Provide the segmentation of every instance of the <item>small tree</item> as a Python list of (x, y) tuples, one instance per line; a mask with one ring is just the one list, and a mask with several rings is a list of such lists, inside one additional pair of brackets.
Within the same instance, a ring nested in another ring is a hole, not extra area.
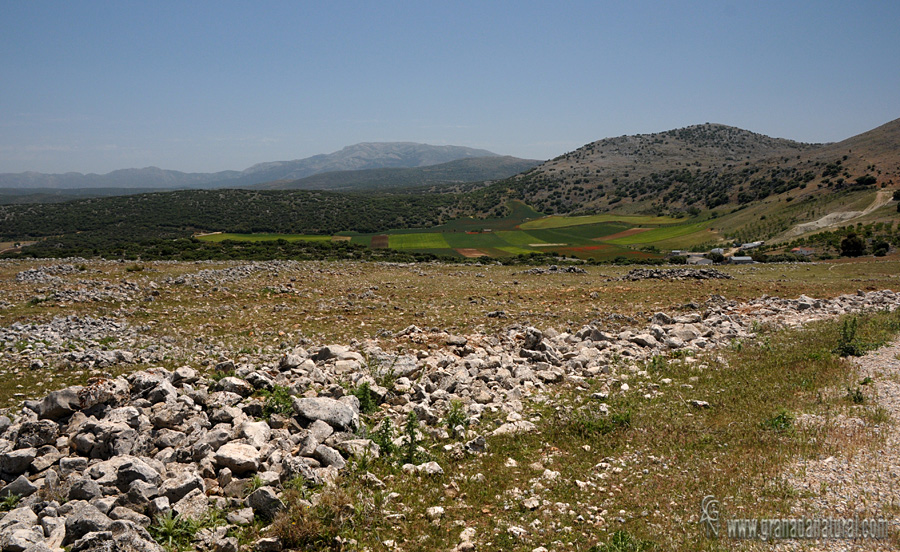
[(716, 264), (720, 264), (724, 262), (725, 258), (723, 254), (716, 252), (714, 253), (708, 253), (707, 258), (711, 260)]
[(866, 245), (864, 240), (855, 233), (850, 233), (840, 242), (841, 255), (847, 257), (859, 257), (865, 253)]
[(898, 201), (900, 201), (900, 190), (895, 190), (893, 193), (893, 200)]

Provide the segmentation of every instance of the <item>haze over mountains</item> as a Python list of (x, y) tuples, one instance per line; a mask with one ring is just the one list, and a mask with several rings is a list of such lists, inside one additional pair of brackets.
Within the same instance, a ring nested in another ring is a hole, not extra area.
[(153, 167), (117, 170), (103, 175), (78, 173), (48, 174), (33, 172), (0, 174), (0, 188), (29, 189), (137, 188), (150, 189), (245, 187), (275, 181), (292, 181), (327, 172), (390, 168), (412, 168), (436, 165), (458, 160), (502, 157), (490, 151), (459, 146), (438, 146), (405, 142), (386, 142), (382, 143), (360, 143), (329, 154), (322, 154), (298, 160), (261, 163), (240, 171), (223, 171), (212, 173), (187, 173)]

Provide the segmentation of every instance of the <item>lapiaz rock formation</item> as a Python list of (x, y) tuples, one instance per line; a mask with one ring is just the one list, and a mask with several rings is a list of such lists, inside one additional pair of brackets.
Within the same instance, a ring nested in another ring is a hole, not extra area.
[[(757, 324), (792, 324), (864, 310), (895, 310), (900, 304), (900, 295), (887, 290), (823, 299), (803, 297), (793, 300), (764, 297), (741, 305), (716, 296), (693, 312), (653, 314), (646, 326), (617, 332), (590, 325), (570, 334), (513, 325), (499, 335), (455, 335), (411, 326), (392, 338), (444, 344), (421, 354), (396, 355), (382, 351), (374, 341), (293, 349), (280, 356), (256, 357), (252, 363), (223, 360), (206, 374), (186, 365), (171, 371), (157, 367), (55, 391), (36, 401), (26, 401), (13, 417), (0, 416), (0, 497), (21, 497), (15, 508), (0, 516), (0, 549), (5, 552), (133, 550), (148, 552), (162, 550), (147, 530), (161, 514), (198, 519), (214, 508), (225, 515), (228, 525), (200, 533), (195, 548), (236, 552), (238, 544), (227, 528), (274, 518), (283, 507), (285, 487), (329, 485), (354, 458), (377, 456), (381, 452), (360, 421), (361, 399), (347, 391), (365, 385), (380, 408), (375, 419), (390, 418), (396, 428), (413, 412), (421, 424), (416, 429), (440, 441), (448, 439), (448, 430), (465, 434), (464, 440), (446, 445), (460, 454), (478, 454), (489, 448), (492, 435), (536, 430), (526, 411), (527, 399), (564, 382), (578, 383), (588, 378), (609, 382), (626, 374), (637, 375), (652, 356), (676, 350), (702, 351), (752, 337)], [(455, 405), (461, 405), (467, 418), (476, 422), (487, 411), (504, 414), (506, 423), (492, 428), (445, 428), (444, 419)], [(636, 376), (618, 390), (650, 396), (666, 391), (658, 384)], [(435, 462), (404, 465), (404, 470), (422, 477), (440, 475), (444, 468)], [(270, 399), (283, 392), (280, 404)], [(604, 409), (600, 392), (596, 408)], [(279, 547), (268, 540), (259, 546)]]

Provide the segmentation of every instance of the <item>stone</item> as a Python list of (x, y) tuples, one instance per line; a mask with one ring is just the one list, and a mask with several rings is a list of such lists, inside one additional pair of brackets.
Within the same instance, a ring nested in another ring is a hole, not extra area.
[(33, 447), (10, 451), (0, 454), (0, 472), (12, 475), (18, 475), (27, 471), (37, 455), (37, 449)]
[(38, 517), (37, 516), (30, 507), (24, 506), (10, 511), (0, 518), (0, 532), (6, 531), (6, 529), (15, 525), (21, 525), (30, 526), (37, 525), (38, 521)]
[(526, 433), (536, 431), (536, 425), (526, 420), (519, 420), (521, 421), (512, 422), (503, 424), (492, 432), (493, 436), (502, 435)]
[(326, 422), (322, 420), (316, 420), (307, 428), (309, 432), (315, 439), (317, 443), (323, 443), (328, 437), (334, 433), (334, 428)]
[(320, 445), (316, 447), (313, 457), (320, 462), (324, 466), (333, 466), (339, 469), (343, 468), (346, 464), (346, 462), (340, 453), (340, 452), (330, 447), (324, 445)]
[(166, 552), (163, 548), (153, 540), (148, 531), (136, 523), (126, 520), (119, 520), (111, 522), (106, 530), (85, 534), (72, 544), (68, 552), (111, 552), (115, 551), (130, 552)]
[(159, 495), (164, 496), (169, 499), (170, 503), (176, 503), (193, 490), (198, 489), (202, 492), (206, 492), (206, 486), (203, 479), (196, 472), (186, 471), (163, 481), (159, 488)]
[(90, 503), (79, 501), (72, 505), (72, 512), (66, 518), (65, 524), (66, 530), (66, 535), (63, 544), (71, 544), (89, 533), (108, 530), (113, 521)]
[(152, 403), (165, 403), (172, 402), (177, 398), (178, 394), (177, 390), (171, 382), (167, 379), (161, 382), (147, 394), (147, 399)]
[(35, 409), (39, 418), (44, 419), (58, 420), (70, 415), (77, 410), (80, 410), (80, 405), (79, 392), (84, 388), (80, 386), (73, 386), (68, 388), (49, 393), (44, 399), (37, 404)]
[(26, 421), (20, 426), (16, 443), (16, 448), (36, 448), (54, 444), (59, 434), (59, 427), (53, 420), (36, 420), (34, 421)]
[(433, 506), (435, 507), (430, 507), (426, 509), (426, 517), (430, 520), (434, 521), (436, 520), (440, 520), (444, 514), (444, 508), (439, 506)]
[(253, 446), (241, 443), (226, 443), (217, 450), (214, 457), (215, 463), (220, 466), (229, 468), (235, 474), (241, 474), (257, 471), (259, 467), (260, 457), (259, 451)]
[(286, 456), (282, 461), (281, 482), (284, 484), (299, 477), (303, 479), (309, 486), (320, 486), (322, 482), (318, 475), (315, 473), (303, 459), (295, 456)]
[(243, 439), (249, 444), (259, 449), (270, 440), (272, 433), (271, 429), (265, 421), (253, 422), (248, 421), (241, 424), (237, 432), (239, 438)]
[(247, 503), (253, 510), (257, 516), (267, 520), (271, 520), (277, 512), (283, 509), (284, 505), (277, 495), (274, 488), (264, 486), (256, 490), (248, 496)]
[(209, 501), (204, 492), (199, 489), (194, 489), (172, 506), (172, 510), (183, 518), (197, 520), (201, 519), (209, 510)]
[(108, 515), (113, 520), (124, 520), (133, 522), (138, 525), (145, 527), (149, 526), (151, 523), (151, 519), (146, 516), (128, 508), (121, 506), (117, 506), (112, 509)]
[(444, 471), (438, 463), (433, 461), (430, 461), (417, 466), (415, 468), (417, 473), (424, 475), (430, 476), (434, 476), (443, 475)]
[(324, 421), (338, 431), (354, 431), (359, 425), (359, 412), (346, 403), (325, 397), (307, 398), (293, 397), (293, 407), (298, 416), (311, 422), (318, 420)]
[(89, 477), (78, 478), (70, 479), (70, 489), (68, 495), (69, 500), (79, 500), (90, 501), (96, 498), (103, 496), (103, 492), (99, 484)]
[(0, 532), (0, 550), (7, 552), (22, 552), (43, 543), (44, 537), (43, 532), (39, 526), (27, 526), (20, 523)]
[(240, 526), (244, 526), (252, 524), (254, 520), (254, 510), (249, 507), (230, 512), (226, 515), (226, 519), (229, 523)]
[(21, 475), (0, 490), (0, 499), (2, 499), (12, 495), (16, 495), (20, 497), (25, 497), (29, 496), (38, 490), (38, 487), (31, 483), (25, 475)]

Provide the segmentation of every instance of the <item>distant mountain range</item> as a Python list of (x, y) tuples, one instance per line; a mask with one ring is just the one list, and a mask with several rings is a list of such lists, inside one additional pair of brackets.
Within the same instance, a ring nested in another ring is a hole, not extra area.
[(426, 167), (464, 159), (501, 157), (490, 151), (459, 146), (437, 146), (406, 142), (386, 142), (382, 143), (362, 143), (346, 147), (339, 151), (291, 161), (277, 161), (258, 164), (241, 171), (224, 171), (212, 173), (186, 173), (153, 167), (117, 170), (103, 175), (78, 173), (48, 174), (33, 172), (0, 174), (0, 188), (20, 189), (52, 189), (57, 190), (95, 188), (183, 189), (188, 188), (237, 188), (275, 181), (294, 181), (318, 174), (337, 171), (356, 171), (369, 169)]
[(523, 159), (507, 156), (494, 156), (462, 159), (439, 164), (412, 168), (384, 168), (349, 171), (326, 172), (291, 181), (275, 181), (257, 185), (252, 188), (265, 189), (333, 190), (350, 191), (407, 188), (487, 181), (504, 179), (536, 167), (542, 161)]

